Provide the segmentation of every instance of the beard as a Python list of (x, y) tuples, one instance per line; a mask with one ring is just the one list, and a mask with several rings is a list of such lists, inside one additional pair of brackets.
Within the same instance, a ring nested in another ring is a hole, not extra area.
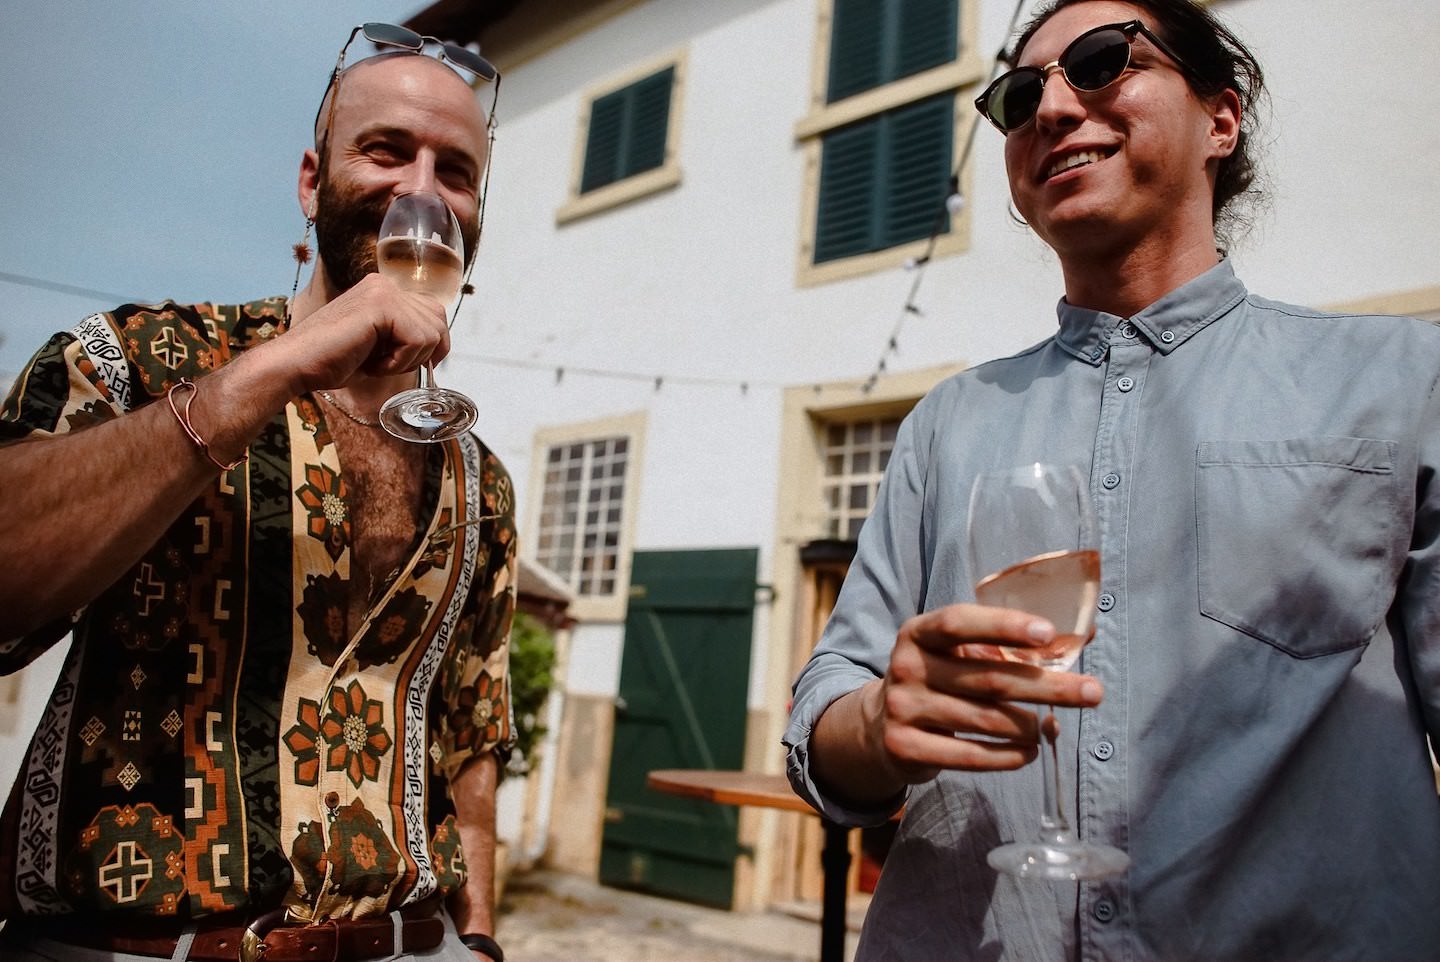
[[(390, 193), (367, 196), (356, 186), (326, 174), (319, 182), (315, 226), (317, 246), (321, 262), (337, 293), (349, 290), (366, 275), (377, 271), (376, 240), (391, 199)], [(479, 229), (478, 216), (460, 223), (464, 247), (464, 260), (467, 270), (477, 252)]]

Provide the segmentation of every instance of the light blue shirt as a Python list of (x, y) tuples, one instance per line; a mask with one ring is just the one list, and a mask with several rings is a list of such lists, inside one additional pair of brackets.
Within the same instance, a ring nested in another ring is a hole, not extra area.
[(1440, 808), (1426, 738), (1440, 729), (1440, 403), (1440, 330), (1414, 319), (1323, 314), (1251, 296), (1224, 262), (1127, 320), (1060, 302), (1058, 335), (1019, 355), (979, 366), (937, 386), (904, 421), (877, 503), (822, 641), (797, 681), (787, 742), (790, 780), (823, 814), (847, 824), (875, 824), (891, 812), (849, 810), (814, 785), (807, 743), (816, 718), (833, 700), (884, 673), (897, 630), (913, 614), (974, 598), (964, 545), (966, 502), (976, 474), (1039, 460), (1087, 465), (1102, 533), (1102, 579), (1096, 635), (1079, 668), (1103, 680), (1107, 696), (1095, 710), (1061, 712), (1061, 764), (1069, 812), (1081, 835), (1123, 847), (1134, 862), (1122, 878), (1079, 885), (1014, 879), (989, 869), (984, 854), (1001, 841), (1034, 838), (1041, 808), (1040, 766), (999, 773), (948, 772), (914, 789), (867, 917), (859, 958), (1041, 962), (1063, 959), (1197, 962), (1360, 959), (1390, 962), (1440, 958)]

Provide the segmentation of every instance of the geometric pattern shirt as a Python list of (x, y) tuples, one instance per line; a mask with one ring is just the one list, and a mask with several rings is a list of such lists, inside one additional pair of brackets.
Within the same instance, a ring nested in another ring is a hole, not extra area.
[[(421, 531), (402, 565), (376, 589), (366, 616), (351, 638), (343, 635), (352, 561), (352, 530), (346, 474), (321, 406), (308, 394), (292, 399), (251, 442), (248, 461), (218, 475), (137, 563), (82, 611), (23, 637), (0, 639), (0, 673), (18, 670), (71, 631), (74, 640), (0, 824), (0, 917), (65, 914), (181, 918), (289, 907), (297, 917), (315, 920), (376, 915), (461, 886), (467, 875), (447, 782), (476, 753), (508, 750), (513, 734), (506, 661), (515, 590), (516, 538), (512, 482), (499, 460), (472, 435), (427, 447)], [(198, 379), (248, 348), (284, 333), (285, 300), (274, 298), (243, 305), (127, 305), (53, 337), (30, 361), (0, 411), (0, 443), (79, 431), (158, 400), (182, 377)]]

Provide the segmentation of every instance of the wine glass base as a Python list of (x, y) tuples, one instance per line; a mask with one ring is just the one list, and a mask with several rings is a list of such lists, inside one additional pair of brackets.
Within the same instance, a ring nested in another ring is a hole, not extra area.
[(473, 403), (461, 393), (441, 388), (418, 388), (402, 392), (390, 398), (379, 411), (380, 425), (391, 435), (403, 440), (421, 443), (434, 443), (451, 439), (467, 432), (477, 420), (478, 413)]
[(988, 853), (987, 861), (993, 869), (1022, 878), (1034, 878), (1054, 880), (1091, 880), (1111, 877), (1125, 872), (1131, 861), (1128, 854), (1111, 846), (1073, 842), (1069, 843), (1015, 842), (998, 847)]

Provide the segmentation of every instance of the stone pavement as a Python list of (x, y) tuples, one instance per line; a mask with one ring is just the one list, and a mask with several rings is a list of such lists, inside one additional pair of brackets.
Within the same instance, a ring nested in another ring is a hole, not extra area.
[[(819, 949), (819, 924), (774, 911), (728, 912), (603, 886), (584, 878), (539, 869), (515, 872), (508, 879), (499, 908), (497, 939), (513, 962), (816, 962)], [(853, 931), (847, 936), (847, 960), (853, 957), (856, 936)]]

